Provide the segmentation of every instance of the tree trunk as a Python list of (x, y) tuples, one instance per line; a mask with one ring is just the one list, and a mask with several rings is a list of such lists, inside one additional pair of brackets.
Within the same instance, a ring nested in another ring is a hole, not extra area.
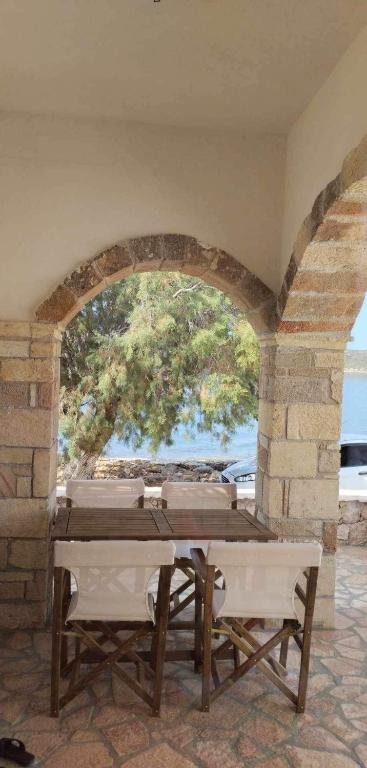
[(63, 473), (65, 481), (69, 479), (93, 479), (96, 466), (100, 455), (96, 453), (88, 454), (84, 453), (79, 459), (73, 459), (65, 465), (64, 471)]

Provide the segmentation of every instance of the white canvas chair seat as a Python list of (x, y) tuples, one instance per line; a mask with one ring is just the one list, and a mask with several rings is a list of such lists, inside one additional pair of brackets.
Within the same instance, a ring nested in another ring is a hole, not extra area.
[(174, 563), (175, 549), (172, 542), (104, 541), (90, 542), (55, 542), (55, 566), (69, 569), (75, 578), (76, 590), (72, 597), (68, 614), (68, 620), (141, 621), (154, 620), (154, 605), (153, 594), (154, 588), (150, 589), (150, 582), (161, 565), (170, 565)]
[[(174, 564), (175, 547), (171, 542), (110, 541), (68, 542), (56, 541), (54, 557), (54, 588), (51, 669), (51, 716), (57, 717), (61, 709), (108, 669), (114, 674), (150, 707), (154, 716), (160, 713), (163, 674), (170, 600), (170, 585)], [(149, 639), (151, 646), (150, 664), (146, 660), (146, 651), (139, 646)], [(151, 585), (159, 569), (159, 576), (156, 605)], [(132, 664), (137, 677), (122, 668), (125, 662)], [(69, 676), (69, 686), (62, 692), (60, 680)], [(71, 638), (74, 642), (74, 654), (70, 659)], [(75, 591), (71, 592), (71, 574), (75, 584)], [(82, 672), (86, 664), (88, 671)], [(124, 630), (123, 638), (119, 630)]]
[(215, 592), (213, 600), (213, 614), (214, 618), (225, 617), (240, 617), (292, 619), (298, 619), (295, 603), (295, 588), (300, 575), (304, 569), (312, 566), (319, 567), (323, 548), (317, 543), (233, 543), (211, 542), (208, 549), (207, 564), (213, 565), (224, 574), (225, 590)]
[[(219, 483), (181, 482), (173, 482), (165, 481), (162, 485), (162, 499), (168, 509), (198, 509), (202, 510), (215, 508), (218, 509), (231, 509), (233, 504), (237, 501), (237, 486), (233, 483), (223, 484)], [(190, 558), (190, 549), (194, 547), (202, 549), (206, 555), (209, 541), (205, 540), (201, 541), (187, 540), (188, 541), (175, 541), (176, 551), (176, 558)]]
[(68, 480), (66, 486), (66, 497), (72, 500), (72, 505), (82, 507), (107, 508), (133, 508), (138, 507), (139, 499), (144, 496), (145, 485), (142, 477), (137, 479), (99, 480)]
[[(323, 548), (317, 543), (242, 543), (210, 542), (206, 561), (196, 553), (192, 553), (196, 577), (200, 582), (204, 598), (204, 616), (202, 638), (203, 647), (202, 710), (209, 713), (211, 703), (256, 666), (296, 707), (296, 711), (300, 713), (305, 711), (311, 645), (312, 625), (319, 567)], [(301, 658), (297, 692), (285, 682), (288, 647), (291, 637), (301, 652)], [(281, 628), (261, 645), (258, 638), (250, 631), (266, 618), (281, 620)], [(233, 670), (223, 678), (219, 673), (219, 664), (225, 652), (233, 653)], [(212, 650), (212, 635), (214, 631), (224, 637), (223, 643)], [(216, 572), (222, 572), (224, 589), (215, 590)], [(303, 606), (303, 616), (298, 617), (295, 602), (295, 594)], [(302, 573), (307, 583), (305, 591), (297, 582)], [(279, 661), (274, 657), (273, 652), (280, 645)], [(211, 689), (211, 677), (214, 685)]]

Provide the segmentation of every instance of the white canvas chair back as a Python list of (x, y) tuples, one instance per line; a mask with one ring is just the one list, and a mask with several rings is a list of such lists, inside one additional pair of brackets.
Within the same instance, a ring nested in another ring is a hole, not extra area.
[(193, 508), (206, 509), (214, 508), (221, 509), (230, 509), (232, 505), (237, 499), (237, 487), (235, 483), (225, 483), (175, 482), (165, 481), (162, 485), (162, 497), (167, 503), (167, 508), (178, 509), (195, 509)]
[(66, 496), (71, 499), (73, 506), (102, 508), (137, 507), (139, 498), (144, 495), (145, 486), (142, 478), (137, 479), (101, 480), (68, 480), (66, 486)]
[(208, 565), (214, 565), (224, 574), (225, 590), (215, 590), (212, 610), (216, 619), (222, 616), (235, 617), (297, 619), (295, 604), (295, 587), (300, 574), (308, 567), (319, 566), (321, 561), (322, 547), (317, 543), (241, 543), (211, 542), (208, 549), (207, 560)]
[(149, 589), (149, 581), (161, 565), (170, 565), (174, 564), (175, 548), (173, 542), (105, 541), (77, 542), (66, 542), (56, 541), (55, 546), (54, 561), (55, 567), (63, 567), (72, 573), (76, 581), (77, 589), (72, 598), (67, 620), (98, 620), (113, 621), (120, 620), (143, 621), (154, 620), (153, 596)]
[[(182, 482), (175, 482), (165, 481), (162, 485), (162, 499), (166, 501), (167, 508), (176, 509), (208, 509), (212, 508), (223, 509), (231, 509), (232, 505), (237, 499), (237, 486), (233, 483), (224, 484), (218, 483)], [(181, 557), (190, 558), (190, 548), (195, 547), (201, 548), (206, 554), (208, 545), (208, 541), (176, 541), (176, 557)]]

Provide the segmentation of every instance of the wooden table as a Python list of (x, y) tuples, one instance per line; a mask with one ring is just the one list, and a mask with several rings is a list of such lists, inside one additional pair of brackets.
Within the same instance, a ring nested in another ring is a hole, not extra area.
[(132, 509), (81, 508), (72, 507), (70, 508), (60, 508), (51, 533), (52, 540), (69, 540), (196, 540), (265, 541), (278, 539), (276, 535), (243, 509), (207, 509), (203, 510), (193, 509), (178, 510)]

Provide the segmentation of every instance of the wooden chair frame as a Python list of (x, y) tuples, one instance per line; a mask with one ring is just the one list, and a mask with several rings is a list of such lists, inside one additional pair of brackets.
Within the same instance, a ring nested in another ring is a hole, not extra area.
[[(204, 611), (202, 635), (203, 652), (202, 689), (202, 711), (209, 712), (210, 704), (214, 701), (240, 678), (256, 665), (295, 706), (298, 714), (305, 711), (310, 658), (312, 627), (319, 567), (311, 567), (304, 572), (307, 586), (305, 592), (298, 583), (295, 590), (305, 610), (303, 626), (295, 619), (284, 619), (282, 628), (271, 637), (262, 647), (250, 631), (263, 620), (260, 618), (250, 618), (243, 624), (240, 619), (222, 617), (213, 622), (212, 608), (216, 569), (214, 565), (207, 565), (202, 550), (192, 549), (191, 553), (196, 575), (201, 584), (204, 606)], [(292, 636), (301, 654), (297, 694), (285, 683), (286, 668), (289, 640)], [(233, 650), (234, 670), (221, 681), (218, 673), (217, 660), (223, 657), (231, 646)], [(212, 634), (222, 635), (227, 637), (220, 646), (212, 650)], [(279, 661), (269, 654), (280, 643)], [(239, 651), (247, 657), (244, 662), (240, 662)], [(211, 677), (215, 687), (211, 691)]]
[[(108, 667), (115, 674), (152, 708), (152, 715), (159, 716), (160, 712), (167, 629), (169, 611), (170, 589), (173, 566), (161, 566), (160, 570), (156, 611), (156, 624), (150, 621), (134, 622), (134, 630), (128, 638), (122, 641), (116, 632), (127, 623), (121, 622), (87, 621), (65, 621), (70, 601), (70, 572), (61, 567), (54, 567), (54, 592), (52, 638), (51, 685), (51, 716), (58, 717), (60, 709), (75, 697), (88, 685), (94, 681)], [(139, 640), (153, 636), (153, 660), (150, 666), (143, 657), (134, 647)], [(136, 680), (120, 667), (122, 662), (133, 662), (136, 667), (137, 676)], [(71, 636), (75, 641), (75, 654), (72, 660), (68, 662), (68, 640)], [(64, 695), (60, 696), (60, 679), (70, 674), (69, 685)], [(95, 663), (95, 667), (82, 676), (80, 667), (84, 663)], [(149, 692), (144, 684), (145, 676), (153, 682), (153, 695)], [(107, 642), (115, 644), (115, 650), (109, 652), (103, 647)], [(97, 640), (93, 635), (100, 632)], [(83, 643), (85, 650), (80, 650)]]
[[(174, 606), (170, 609), (169, 620), (169, 629), (184, 630), (193, 629), (195, 633), (195, 672), (200, 672), (202, 661), (202, 644), (201, 640), (202, 628), (202, 606), (203, 596), (201, 582), (196, 573), (191, 558), (175, 558), (175, 569), (180, 570), (183, 574), (187, 576), (187, 580), (175, 590), (171, 592), (170, 599)], [(195, 616), (194, 621), (188, 622), (176, 622), (172, 626), (172, 620), (194, 602), (195, 600)], [(192, 586), (192, 591), (180, 602), (179, 597), (190, 588)], [(238, 509), (237, 499), (232, 501), (230, 509)], [(162, 510), (168, 509), (167, 500), (162, 498)], [(216, 571), (215, 581), (221, 577), (221, 571)]]

